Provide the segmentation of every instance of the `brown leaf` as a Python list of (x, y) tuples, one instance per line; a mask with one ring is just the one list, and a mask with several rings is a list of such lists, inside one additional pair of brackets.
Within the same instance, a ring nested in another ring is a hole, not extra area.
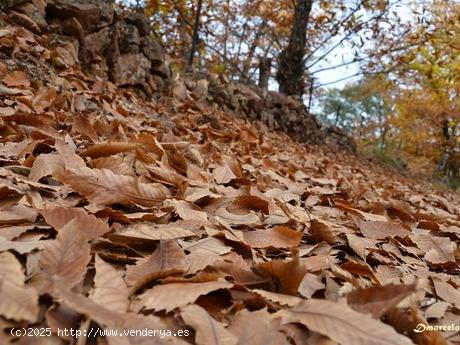
[(256, 293), (261, 296), (267, 300), (278, 304), (284, 306), (293, 306), (297, 304), (302, 301), (302, 299), (298, 297), (295, 296), (272, 292), (260, 289), (252, 289), (251, 291)]
[(366, 315), (361, 314), (351, 309), (344, 305), (325, 300), (313, 300), (303, 301), (290, 309), (290, 322), (300, 322), (309, 328), (309, 329), (324, 335), (341, 344), (346, 345), (406, 345), (413, 344), (408, 338), (398, 333), (391, 327)]
[(153, 254), (136, 262), (136, 265), (127, 267), (126, 281), (130, 287), (134, 290), (138, 289), (149, 282), (160, 278), (184, 272), (187, 268), (185, 255), (181, 247), (177, 244), (175, 240), (161, 240), (157, 248)]
[(251, 195), (243, 195), (236, 198), (232, 204), (228, 208), (230, 212), (239, 213), (237, 212), (247, 211), (243, 213), (246, 213), (251, 210), (256, 211), (260, 211), (265, 214), (269, 214), (269, 205), (268, 201), (261, 198), (257, 196)]
[(417, 247), (425, 252), (425, 259), (430, 262), (434, 264), (440, 264), (455, 261), (454, 250), (452, 243), (449, 238), (445, 237), (439, 237), (428, 235), (411, 235), (411, 240), (416, 243)]
[(254, 211), (250, 211), (249, 213), (242, 215), (231, 213), (224, 208), (219, 208), (215, 213), (217, 219), (222, 219), (224, 223), (231, 225), (250, 225), (260, 223), (260, 219)]
[(309, 232), (311, 238), (318, 242), (324, 241), (329, 244), (334, 244), (338, 242), (337, 236), (335, 235), (328, 225), (315, 219), (312, 219), (310, 223), (310, 227)]
[(186, 256), (186, 260), (188, 267), (186, 274), (193, 274), (204, 269), (208, 266), (212, 265), (221, 259), (221, 257), (215, 253), (209, 252), (198, 251), (194, 251)]
[(232, 249), (231, 247), (227, 246), (220, 240), (214, 237), (208, 237), (196, 241), (192, 241), (186, 242), (179, 240), (179, 242), (182, 248), (191, 252), (195, 252), (212, 253), (220, 255), (225, 254), (231, 251)]
[(326, 285), (322, 282), (320, 277), (314, 274), (310, 273), (306, 273), (301, 282), (298, 288), (299, 293), (303, 296), (309, 299), (310, 299), (315, 292), (322, 289), (325, 289)]
[(426, 319), (435, 318), (440, 318), (444, 317), (448, 307), (449, 307), (449, 303), (443, 302), (444, 301), (440, 301), (434, 303), (427, 308), (425, 312), (425, 317)]
[(251, 270), (251, 269), (241, 256), (233, 252), (228, 254), (221, 257), (219, 261), (212, 264), (213, 268), (230, 275), (236, 283), (243, 285), (253, 285), (265, 283), (266, 281), (265, 279)]
[(433, 279), (434, 287), (437, 295), (445, 301), (452, 304), (458, 309), (460, 310), (460, 290), (445, 282), (441, 281), (437, 279)]
[(94, 280), (95, 284), (95, 288), (91, 297), (94, 301), (108, 309), (122, 313), (127, 312), (129, 304), (129, 291), (124, 281), (120, 272), (116, 271), (114, 267), (104, 261), (96, 254), (95, 263), (96, 274)]
[(366, 260), (367, 256), (370, 253), (369, 249), (373, 249), (377, 250), (378, 249), (377, 245), (377, 241), (367, 238), (361, 237), (351, 234), (347, 234), (346, 236), (348, 241), (348, 245), (352, 248), (354, 252), (360, 256), (363, 260)]
[(116, 234), (130, 237), (157, 240), (163, 239), (164, 240), (180, 238), (191, 237), (196, 235), (195, 233), (185, 228), (186, 227), (174, 224), (164, 224), (140, 223), (136, 223), (122, 228), (116, 231)]
[[(154, 315), (144, 316), (132, 313), (119, 313), (106, 308), (86, 297), (75, 293), (57, 282), (54, 286), (54, 295), (68, 307), (82, 314), (86, 315), (89, 319), (93, 320), (106, 329), (118, 329), (120, 333), (124, 330), (163, 330), (164, 333), (169, 327)], [(120, 344), (139, 345), (156, 345), (164, 344), (164, 340), (159, 337), (147, 337), (139, 335), (131, 336), (125, 336), (121, 337), (119, 332), (118, 336), (108, 337), (108, 339), (117, 339), (121, 338), (125, 341)], [(173, 344), (176, 343), (176, 339), (172, 339)], [(184, 343), (177, 340), (180, 345)]]
[(19, 254), (23, 254), (31, 252), (37, 249), (43, 249), (49, 241), (11, 241), (7, 240), (0, 236), (0, 252), (9, 250), (13, 250), (19, 253)]
[(271, 276), (276, 287), (276, 291), (282, 293), (296, 295), (299, 286), (307, 271), (307, 269), (303, 263), (298, 259), (300, 258), (296, 254), (292, 260), (274, 260), (260, 264), (256, 266), (257, 270), (270, 276)]
[(266, 230), (261, 230), (247, 231), (243, 234), (245, 243), (249, 244), (252, 248), (268, 248), (266, 247), (285, 248), (298, 246), (303, 236), (303, 232), (296, 231), (285, 226), (279, 226), (272, 229)]
[(169, 312), (177, 308), (181, 308), (196, 301), (198, 297), (220, 289), (230, 289), (234, 284), (224, 281), (207, 281), (209, 282), (195, 283), (174, 283), (159, 285), (157, 285), (140, 295), (136, 305), (141, 309), (160, 311), (163, 310)]
[(394, 236), (404, 237), (410, 234), (410, 231), (400, 224), (392, 222), (377, 221), (367, 220), (363, 220), (357, 217), (353, 217), (354, 221), (359, 228), (364, 237), (372, 239), (384, 239), (390, 237), (396, 237)]
[(224, 325), (211, 317), (205, 309), (197, 305), (193, 304), (186, 307), (181, 311), (181, 315), (186, 324), (194, 328), (196, 332), (195, 339), (196, 344), (201, 345), (236, 345), (238, 342), (238, 338), (226, 329)]
[(390, 284), (383, 286), (373, 286), (366, 288), (358, 288), (347, 294), (347, 302), (350, 307), (359, 312), (365, 314), (369, 314), (377, 319), (381, 317), (389, 310), (396, 306), (404, 299), (416, 291), (416, 284), (408, 285), (399, 284), (401, 285)]
[(238, 178), (237, 177), (229, 165), (225, 163), (216, 167), (213, 172), (213, 176), (216, 183), (220, 184), (224, 184), (228, 183), (234, 179)]
[(30, 86), (30, 82), (25, 72), (19, 70), (15, 70), (7, 75), (3, 78), (3, 82), (6, 86), (11, 87), (17, 87), (26, 88)]
[(84, 150), (80, 154), (80, 156), (84, 157), (97, 158), (109, 156), (119, 153), (135, 150), (140, 144), (135, 143), (125, 142), (107, 142), (105, 143), (96, 144)]
[(47, 223), (52, 226), (58, 231), (68, 224), (72, 219), (74, 229), (83, 233), (88, 240), (92, 240), (98, 238), (108, 232), (110, 229), (106, 222), (92, 215), (87, 213), (84, 209), (80, 208), (53, 206), (54, 207), (47, 208), (40, 211)]
[(165, 205), (174, 207), (175, 211), (181, 219), (186, 220), (193, 220), (202, 222), (206, 223), (208, 219), (206, 212), (200, 211), (199, 207), (185, 201), (173, 199), (165, 201)]
[(61, 281), (64, 286), (71, 288), (81, 282), (87, 270), (87, 265), (91, 259), (90, 252), (90, 247), (83, 233), (75, 230), (76, 226), (76, 220), (72, 220), (65, 225), (59, 232), (55, 240), (46, 245), (40, 259), (40, 267), (53, 279)]
[(58, 174), (57, 179), (92, 202), (99, 204), (113, 204), (117, 203), (124, 204), (135, 203), (145, 206), (152, 206), (163, 200), (167, 197), (168, 192), (162, 185), (141, 183), (139, 179), (131, 176), (117, 175), (111, 171), (106, 169), (98, 169), (82, 168), (80, 169), (69, 169)]
[(52, 176), (64, 170), (65, 168), (65, 164), (61, 156), (56, 154), (42, 154), (37, 158), (36, 158), (33, 165), (29, 175), (29, 179), (33, 181), (39, 181), (43, 177), (50, 175)]
[(264, 309), (251, 312), (245, 309), (242, 309), (236, 314), (235, 318), (229, 328), (230, 331), (238, 337), (238, 344), (267, 345), (278, 345), (288, 343), (285, 335), (277, 330), (272, 323), (273, 317)]
[(38, 294), (35, 289), (25, 287), (24, 282), (25, 278), (22, 266), (12, 253), (6, 252), (2, 252), (0, 256), (0, 315), (1, 315), (8, 319), (12, 319), (17, 321), (24, 320), (32, 323), (36, 321), (39, 311), (38, 298)]

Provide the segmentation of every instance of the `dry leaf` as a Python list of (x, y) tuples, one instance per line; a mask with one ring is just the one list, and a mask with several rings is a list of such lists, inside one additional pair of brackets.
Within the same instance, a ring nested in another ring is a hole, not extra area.
[(251, 312), (245, 309), (241, 309), (235, 316), (235, 318), (229, 328), (232, 333), (238, 337), (238, 344), (267, 345), (277, 345), (287, 343), (285, 335), (277, 330), (272, 323), (274, 317), (264, 309)]
[(439, 264), (448, 262), (455, 261), (454, 252), (454, 248), (449, 238), (445, 237), (440, 237), (425, 235), (412, 235), (410, 238), (419, 248), (425, 252), (425, 259), (430, 262), (435, 264)]
[(298, 288), (298, 292), (303, 296), (309, 299), (310, 299), (315, 292), (319, 290), (325, 289), (326, 285), (322, 282), (320, 277), (314, 274), (310, 273), (306, 273), (303, 278)]
[(201, 222), (206, 223), (208, 221), (206, 212), (200, 211), (198, 207), (192, 204), (182, 200), (178, 200), (172, 199), (174, 200), (166, 200), (165, 205), (174, 207), (175, 211), (181, 219), (186, 220), (192, 220)]
[(257, 270), (264, 274), (268, 274), (273, 280), (277, 292), (288, 294), (295, 295), (301, 282), (307, 271), (307, 269), (303, 263), (299, 259), (298, 255), (295, 255), (292, 260), (275, 260), (257, 265)]
[(214, 320), (205, 309), (197, 305), (193, 304), (186, 307), (181, 311), (181, 315), (186, 324), (194, 328), (196, 332), (195, 341), (197, 345), (236, 345), (238, 342), (238, 338), (226, 329), (223, 324)]
[(40, 211), (47, 223), (59, 231), (72, 220), (75, 231), (79, 231), (83, 233), (88, 240), (96, 239), (108, 232), (110, 229), (106, 222), (94, 216), (87, 213), (84, 209), (80, 208), (53, 206), (54, 207), (47, 208)]
[(312, 330), (324, 335), (341, 344), (346, 345), (406, 345), (413, 344), (408, 338), (398, 333), (391, 327), (366, 315), (354, 311), (346, 306), (329, 301), (312, 299), (308, 301), (304, 301), (295, 306), (290, 309), (290, 314), (288, 318), (289, 322), (300, 322)]
[(82, 281), (88, 267), (86, 267), (90, 260), (90, 247), (83, 232), (77, 231), (76, 220), (72, 220), (65, 225), (59, 232), (55, 240), (46, 245), (42, 253), (40, 260), (40, 266), (49, 277), (48, 279), (59, 280), (62, 285), (70, 289)]
[(133, 290), (137, 290), (144, 285), (153, 280), (172, 275), (184, 272), (187, 268), (185, 255), (181, 247), (177, 244), (175, 240), (161, 240), (155, 252), (150, 256), (136, 262), (136, 265), (127, 267), (126, 277), (126, 281)]
[(139, 301), (135, 304), (141, 309), (160, 311), (163, 310), (169, 312), (177, 308), (181, 308), (196, 301), (198, 297), (220, 289), (230, 289), (234, 284), (224, 281), (208, 281), (210, 282), (194, 283), (173, 283), (161, 285), (158, 285), (148, 290), (139, 296)]
[(0, 315), (8, 319), (18, 320), (16, 321), (24, 320), (32, 323), (36, 321), (39, 311), (38, 299), (39, 297), (37, 292), (32, 288), (25, 287), (24, 282), (25, 278), (22, 266), (12, 253), (6, 252), (2, 252), (0, 255), (0, 294), (2, 297), (0, 300)]
[(95, 255), (95, 264), (96, 274), (94, 279), (95, 285), (94, 291), (91, 296), (94, 301), (108, 309), (118, 312), (123, 313), (127, 312), (129, 304), (129, 291), (122, 277), (121, 272), (116, 271), (114, 267), (104, 261), (99, 256)]
[(354, 222), (356, 223), (364, 237), (372, 239), (384, 239), (388, 237), (395, 237), (393, 236), (405, 237), (411, 233), (405, 227), (400, 224), (391, 222), (375, 221), (369, 221), (363, 220), (357, 217), (353, 217)]
[(389, 284), (384, 286), (373, 286), (366, 288), (358, 288), (347, 294), (347, 302), (350, 307), (359, 312), (365, 314), (369, 314), (377, 319), (381, 317), (389, 310), (395, 307), (404, 299), (416, 291), (416, 287), (415, 284), (407, 285), (400, 284), (400, 285)]
[(105, 169), (96, 169), (83, 168), (79, 169), (69, 169), (58, 174), (57, 179), (92, 202), (99, 204), (112, 204), (119, 203), (123, 204), (134, 203), (141, 205), (150, 206), (154, 205), (163, 200), (167, 197), (168, 191), (162, 186), (158, 184), (148, 184), (140, 182), (140, 180), (132, 176), (116, 175), (112, 171)]
[(303, 236), (303, 233), (296, 231), (285, 226), (279, 226), (272, 229), (266, 230), (261, 230), (247, 231), (243, 234), (245, 243), (249, 244), (252, 248), (265, 248), (269, 247), (284, 248), (298, 246)]

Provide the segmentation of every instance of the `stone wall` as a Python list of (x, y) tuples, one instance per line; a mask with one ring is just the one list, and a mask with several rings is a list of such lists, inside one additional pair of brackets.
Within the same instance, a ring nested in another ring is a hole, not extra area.
[(103, 78), (109, 79), (118, 86), (137, 86), (150, 97), (154, 92), (163, 90), (171, 75), (168, 60), (159, 42), (153, 38), (148, 21), (141, 13), (124, 12), (117, 8), (111, 0), (8, 0), (2, 3), (3, 9), (7, 9), (7, 15), (14, 22), (37, 34), (47, 35), (51, 46), (56, 48), (55, 61), (58, 67), (64, 65), (81, 64), (88, 72)]

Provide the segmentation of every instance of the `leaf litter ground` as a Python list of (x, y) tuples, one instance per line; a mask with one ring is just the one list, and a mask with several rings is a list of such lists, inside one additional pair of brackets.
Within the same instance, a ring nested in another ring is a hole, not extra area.
[[(187, 330), (188, 336), (153, 337), (131, 336), (78, 338), (78, 344), (336, 344), (459, 344), (460, 321), (460, 287), (459, 270), (460, 204), (457, 194), (435, 190), (430, 186), (376, 169), (343, 152), (335, 152), (324, 147), (305, 146), (261, 125), (230, 117), (192, 101), (182, 102), (166, 96), (155, 102), (142, 101), (133, 92), (84, 75), (78, 67), (60, 69), (50, 83), (32, 82), (24, 71), (10, 71), (0, 63), (0, 324), (0, 343), (35, 344), (72, 344), (72, 337), (59, 334), (58, 329), (91, 330), (167, 330), (172, 334)], [(13, 47), (17, 55), (33, 54), (45, 64), (58, 52), (47, 50), (35, 36), (15, 26), (1, 30), (0, 44)], [(51, 337), (12, 337), (10, 330), (22, 328), (51, 328)], [(452, 327), (441, 331), (414, 332), (418, 324)]]

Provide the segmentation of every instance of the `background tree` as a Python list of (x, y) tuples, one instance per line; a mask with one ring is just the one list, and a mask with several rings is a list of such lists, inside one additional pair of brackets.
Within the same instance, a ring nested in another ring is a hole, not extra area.
[(304, 58), (306, 51), (306, 38), (307, 26), (312, 6), (312, 0), (297, 0), (294, 7), (294, 17), (289, 42), (286, 48), (280, 53), (278, 69), (276, 77), (279, 84), (279, 90), (285, 94), (303, 96), (305, 87), (304, 76), (305, 71)]

